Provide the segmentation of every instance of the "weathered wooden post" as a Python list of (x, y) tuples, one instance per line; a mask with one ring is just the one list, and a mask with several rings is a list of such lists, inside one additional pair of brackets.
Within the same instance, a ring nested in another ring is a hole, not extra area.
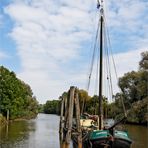
[(72, 134), (73, 118), (74, 106), (76, 110), (76, 131), (74, 133), (76, 132), (77, 137), (76, 135), (77, 148), (82, 148), (82, 135), (80, 121), (80, 110), (78, 94), (78, 90), (74, 87), (70, 87), (69, 94), (68, 92), (68, 97), (64, 98), (61, 99), (61, 107), (60, 124), (59, 134), (60, 138), (60, 148), (70, 148), (71, 138)]
[[(62, 100), (61, 109), (60, 125), (60, 147), (63, 148), (69, 148), (70, 146), (71, 139), (72, 123), (73, 115), (74, 101), (74, 97), (75, 89), (74, 87), (70, 87), (70, 91), (69, 92), (68, 97)], [(64, 117), (63, 116), (64, 113)], [(64, 120), (62, 119), (64, 118)]]
[(75, 101), (76, 115), (76, 123), (78, 135), (77, 140), (78, 144), (78, 148), (82, 148), (82, 134), (80, 122), (80, 111), (79, 100), (78, 95), (78, 91), (76, 88), (75, 95)]
[(61, 99), (61, 110), (60, 119), (59, 132), (60, 146), (62, 148), (62, 143), (64, 139), (63, 140), (63, 135), (64, 121), (64, 114), (63, 116), (64, 108), (65, 98), (60, 97)]
[(70, 87), (70, 93), (69, 102), (68, 106), (69, 104), (68, 109), (68, 115), (66, 124), (67, 130), (66, 137), (65, 142), (66, 140), (66, 147), (64, 148), (69, 148), (71, 140), (71, 136), (72, 126), (73, 112), (74, 104), (74, 100), (75, 88), (74, 87)]
[(61, 148), (66, 148), (66, 140), (65, 142), (66, 138), (67, 127), (66, 126), (68, 118), (67, 120), (68, 116), (68, 112), (69, 104), (69, 92), (67, 97), (65, 97), (65, 99), (63, 101), (63, 113), (64, 117), (62, 118), (64, 118), (63, 123), (63, 127), (62, 140), (60, 144)]

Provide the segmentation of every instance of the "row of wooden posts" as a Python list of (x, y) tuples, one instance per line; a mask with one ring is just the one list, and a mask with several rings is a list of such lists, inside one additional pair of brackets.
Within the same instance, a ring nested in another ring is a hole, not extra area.
[(75, 110), (76, 127), (75, 131), (77, 136), (76, 135), (77, 148), (82, 148), (82, 135), (80, 121), (80, 109), (79, 104), (78, 89), (72, 86), (70, 89), (67, 97), (61, 97), (62, 102), (61, 103), (61, 107), (60, 124), (59, 130), (60, 144), (60, 148), (70, 148), (70, 144), (72, 140), (73, 128), (73, 118), (74, 112)]

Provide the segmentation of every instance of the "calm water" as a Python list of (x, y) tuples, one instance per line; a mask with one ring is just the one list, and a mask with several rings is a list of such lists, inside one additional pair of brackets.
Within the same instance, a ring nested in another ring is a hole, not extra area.
[(139, 126), (135, 125), (126, 125), (127, 128), (130, 136), (133, 142), (132, 147), (133, 148), (148, 148), (148, 127)]
[[(59, 148), (59, 140), (58, 133), (59, 121), (59, 117), (55, 115), (53, 115), (39, 114), (37, 118), (33, 120), (27, 121), (20, 121), (14, 122), (9, 124), (9, 127), (5, 126), (7, 127), (0, 128), (0, 148)], [(130, 135), (134, 142), (132, 148), (148, 148), (146, 145), (147, 144), (148, 136), (148, 128), (140, 126), (127, 125), (127, 129), (129, 130)]]
[(1, 129), (0, 130), (0, 148), (57, 148), (59, 147), (58, 134), (59, 121), (59, 117), (55, 115), (53, 115), (39, 114), (37, 118), (33, 120), (27, 121), (15, 121), (17, 122), (10, 123), (9, 127), (4, 127)]

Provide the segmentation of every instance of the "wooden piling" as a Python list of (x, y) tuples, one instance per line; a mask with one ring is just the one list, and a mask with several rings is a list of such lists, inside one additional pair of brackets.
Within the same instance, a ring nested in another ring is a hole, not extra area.
[(77, 139), (78, 147), (78, 148), (82, 148), (82, 135), (80, 121), (80, 111), (79, 100), (78, 95), (78, 91), (76, 88), (75, 95), (75, 101), (76, 115), (76, 123), (78, 135)]
[[(61, 96), (61, 110), (60, 119), (59, 132), (60, 145), (63, 145), (62, 144), (63, 139), (63, 135), (64, 121), (64, 115), (63, 117), (64, 108), (65, 98), (62, 98)], [(60, 147), (61, 147), (62, 146), (60, 146)]]
[(76, 130), (75, 130), (77, 137), (76, 136), (78, 146), (76, 147), (78, 148), (82, 148), (82, 135), (80, 121), (80, 110), (79, 103), (78, 90), (74, 87), (70, 87), (69, 93), (67, 98), (61, 98), (61, 106), (60, 123), (59, 130), (60, 144), (60, 148), (70, 148), (70, 145), (72, 133), (73, 120), (73, 116), (74, 108), (76, 109)]
[(73, 113), (74, 103), (74, 99), (75, 89), (76, 88), (72, 87), (71, 86), (70, 91), (69, 103), (68, 112), (67, 123), (67, 127), (68, 131), (67, 132), (65, 142), (66, 140), (67, 147), (65, 148), (68, 148), (70, 144), (71, 140), (71, 136), (72, 126)]

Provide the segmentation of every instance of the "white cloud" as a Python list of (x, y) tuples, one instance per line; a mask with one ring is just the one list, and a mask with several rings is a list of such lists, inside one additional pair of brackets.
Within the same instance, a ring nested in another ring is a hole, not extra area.
[(113, 0), (109, 1), (105, 1), (107, 6), (106, 5), (107, 17), (106, 15), (108, 24), (111, 34), (112, 39), (113, 37), (113, 41), (114, 45), (116, 45), (120, 42), (118, 41), (122, 42), (122, 46), (128, 47), (127, 46), (127, 44), (129, 48), (128, 50), (132, 48), (133, 49), (137, 48), (137, 45), (139, 48), (143, 48), (141, 46), (147, 47), (148, 37), (148, 25), (147, 27), (148, 19), (148, 14), (147, 16), (148, 11), (147, 6), (148, 8), (148, 1), (140, 0), (126, 0), (118, 2), (116, 0)]
[[(141, 59), (141, 53), (145, 51), (147, 51), (147, 49), (145, 48), (140, 48), (142, 49), (138, 49), (127, 51), (129, 52), (115, 54), (114, 56), (116, 63), (117, 73), (118, 77), (122, 77), (125, 73), (133, 71), (137, 71), (139, 68), (139, 62)], [(117, 89), (117, 88), (114, 84), (115, 89), (115, 92), (118, 92), (116, 91), (120, 89)], [(114, 82), (115, 84), (115, 76), (114, 78)], [(117, 81), (116, 82), (117, 84)]]
[[(96, 2), (91, 0), (74, 0), (76, 1), (63, 0), (62, 2), (53, 0), (44, 0), (40, 1), (36, 0), (13, 0), (5, 9), (5, 13), (9, 15), (14, 22), (14, 25), (10, 34), (10, 35), (16, 43), (17, 47), (17, 51), (21, 61), (21, 69), (18, 75), (21, 78), (31, 86), (35, 95), (36, 95), (40, 102), (44, 102), (48, 99), (56, 99), (64, 91), (68, 89), (70, 85), (75, 85), (81, 88), (85, 88), (86, 76), (86, 62), (79, 63), (80, 58), (84, 58), (84, 52), (88, 53), (88, 49), (87, 44), (90, 42), (92, 31), (94, 31), (94, 24), (96, 21), (94, 18), (94, 9), (96, 6)], [(146, 8), (143, 2), (137, 1), (128, 5), (121, 0), (119, 4), (114, 0), (110, 0), (106, 6), (110, 8), (110, 12), (108, 17), (109, 27), (113, 29), (112, 34), (114, 30), (121, 32), (122, 28), (129, 35), (128, 39), (132, 42), (134, 49), (137, 49), (143, 42), (143, 48), (146, 47), (147, 39), (147, 34), (143, 32), (141, 36), (136, 37), (137, 27), (141, 27), (142, 32), (148, 27), (137, 20), (142, 16)], [(118, 66), (121, 75), (131, 69), (134, 69), (137, 65), (140, 50), (132, 50), (129, 52), (117, 54), (117, 58), (128, 58), (131, 60), (131, 65), (127, 65), (126, 60), (120, 60)], [(128, 16), (127, 10), (132, 9), (131, 16)], [(114, 38), (119, 36), (119, 33), (110, 35)], [(130, 36), (128, 32), (130, 30), (133, 32)], [(111, 8), (112, 3), (116, 4)], [(133, 59), (131, 57), (136, 54)], [(135, 40), (138, 40), (135, 45)], [(121, 68), (120, 64), (124, 66)], [(144, 34), (146, 38), (143, 38)]]
[(141, 58), (141, 54), (143, 51), (147, 51), (146, 47), (145, 49), (141, 49), (133, 50), (123, 53), (116, 54), (115, 56), (115, 60), (120, 62), (118, 63), (116, 63), (118, 71), (119, 71), (118, 75), (121, 76), (125, 73), (133, 70), (138, 70), (138, 66), (139, 66), (138, 62), (139, 62)]
[[(118, 78), (122, 77), (125, 73), (133, 71), (137, 71), (139, 68), (139, 62), (141, 59), (141, 53), (148, 50), (146, 48), (142, 48), (142, 49), (129, 50), (128, 52), (117, 53), (113, 55), (115, 63), (116, 71), (115, 73), (115, 71), (113, 62), (112, 57), (111, 55), (109, 58), (109, 64), (110, 65), (106, 66), (105, 61), (106, 61), (104, 57), (103, 74), (103, 95), (107, 96), (110, 100), (111, 101), (111, 95), (112, 95), (110, 91), (111, 88), (109, 83), (110, 79), (109, 71), (108, 73), (107, 71), (108, 67), (110, 67), (111, 75), (112, 87), (113, 91), (112, 89), (114, 95), (118, 92), (120, 92), (120, 90), (118, 86), (118, 79), (116, 77), (116, 73), (117, 71), (117, 76)], [(94, 85), (96, 84), (96, 68), (94, 68), (91, 81), (90, 89), (89, 91), (90, 95), (97, 94), (98, 94), (98, 90), (99, 92), (98, 86)], [(107, 81), (107, 77), (109, 78)]]
[[(56, 99), (65, 89), (66, 91), (71, 84), (76, 84), (74, 81), (76, 76), (76, 72), (73, 65), (68, 63), (74, 62), (80, 58), (81, 51), (82, 47), (81, 43), (86, 42), (90, 37), (91, 28), (92, 22), (88, 19), (90, 16), (88, 9), (92, 5), (85, 5), (89, 3), (84, 1), (82, 8), (76, 7), (83, 2), (79, 1), (74, 5), (68, 1), (63, 1), (62, 4), (59, 4), (54, 1), (49, 1), (45, 0), (41, 2), (34, 0), (31, 1), (15, 1), (5, 8), (5, 12), (14, 20), (15, 24), (13, 29), (10, 35), (15, 41), (17, 45), (17, 49), (21, 62), (22, 69), (18, 76), (31, 85), (34, 93), (41, 102), (45, 102), (45, 100), (50, 99)], [(75, 65), (79, 67), (79, 64)], [(91, 3), (91, 1), (88, 2)]]

